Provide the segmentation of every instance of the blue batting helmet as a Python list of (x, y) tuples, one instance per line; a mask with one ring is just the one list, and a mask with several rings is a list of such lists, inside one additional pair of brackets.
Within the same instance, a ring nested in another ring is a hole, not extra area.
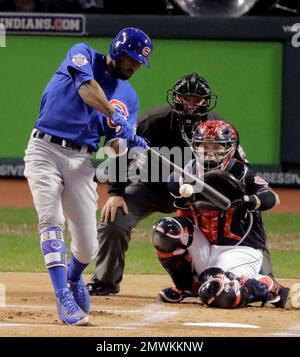
[(153, 48), (153, 46), (149, 36), (139, 29), (131, 27), (129, 27), (121, 30), (115, 38), (111, 44), (109, 52), (110, 56), (113, 60), (119, 60), (124, 53), (125, 53), (138, 62), (149, 67), (150, 67), (148, 60), (148, 58)]

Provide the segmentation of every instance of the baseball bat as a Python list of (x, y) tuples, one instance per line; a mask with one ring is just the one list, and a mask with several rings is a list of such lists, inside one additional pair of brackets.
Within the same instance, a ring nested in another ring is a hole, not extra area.
[[(222, 210), (227, 210), (231, 205), (231, 201), (225, 196), (206, 183), (202, 180), (195, 176), (185, 171), (180, 167), (169, 160), (154, 150), (150, 147), (147, 147), (147, 152), (157, 157), (161, 163), (176, 172), (180, 175), (185, 177), (192, 183), (193, 183), (199, 192), (212, 203), (217, 207), (218, 207)], [(113, 147), (113, 145), (107, 146), (113, 150), (106, 150), (105, 153), (110, 157), (117, 157), (121, 154), (116, 153), (112, 156), (112, 152), (118, 151), (118, 148)]]
[(157, 157), (161, 163), (169, 167), (174, 171), (183, 176), (192, 182), (194, 182), (196, 187), (198, 188), (202, 195), (206, 198), (216, 206), (220, 208), (221, 210), (225, 210), (229, 209), (231, 205), (231, 201), (225, 196), (206, 183), (195, 176), (185, 171), (180, 167), (169, 160), (151, 148), (150, 147), (146, 150)]

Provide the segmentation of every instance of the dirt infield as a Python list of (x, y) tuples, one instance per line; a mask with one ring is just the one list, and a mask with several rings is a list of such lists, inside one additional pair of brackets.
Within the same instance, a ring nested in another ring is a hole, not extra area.
[[(287, 309), (276, 309), (272, 307), (252, 307), (234, 310), (225, 310), (202, 307), (198, 299), (188, 299), (178, 304), (168, 304), (158, 303), (157, 294), (160, 289), (170, 285), (169, 276), (135, 275), (126, 275), (122, 283), (120, 295), (105, 297), (93, 297), (89, 325), (85, 327), (68, 327), (57, 320), (55, 302), (48, 274), (44, 273), (0, 273), (0, 306), (1, 304), (1, 291), (6, 288), (6, 306), (0, 307), (0, 336), (85, 336), (108, 337), (122, 337), (133, 336), (137, 337), (162, 336), (186, 337), (203, 336), (295, 336), (300, 337), (300, 310), (291, 307), (290, 300)], [(0, 179), (0, 206), (15, 207), (33, 207), (31, 196), (25, 180)], [(281, 205), (274, 210), (290, 212), (300, 211), (300, 190), (276, 189), (281, 198)], [(99, 203), (101, 207), (106, 198), (105, 186), (99, 184), (98, 191), (101, 198)], [(289, 286), (300, 282), (300, 280), (283, 282)], [(199, 326), (200, 322), (206, 326)], [(198, 324), (193, 326), (185, 324)]]
[[(276, 309), (272, 307), (252, 307), (234, 310), (226, 310), (207, 308), (201, 306), (197, 299), (189, 299), (179, 304), (164, 304), (157, 301), (157, 292), (162, 288), (170, 284), (168, 276), (132, 275), (125, 275), (120, 294), (107, 297), (93, 297), (89, 325), (84, 327), (68, 327), (57, 320), (54, 299), (48, 276), (44, 273), (0, 273), (0, 281), (6, 288), (7, 297), (6, 302), (6, 307), (0, 307), (0, 336), (96, 336), (100, 337), (155, 336), (180, 336), (184, 337), (203, 336), (300, 336), (300, 311), (290, 307), (286, 309)], [(209, 323), (244, 324), (228, 327), (190, 326), (191, 323)], [(287, 281), (288, 286), (296, 282)]]
[[(0, 179), (0, 206), (5, 207), (33, 207), (33, 204), (30, 192), (26, 180), (16, 179)], [(275, 190), (279, 195), (281, 202), (281, 204), (273, 209), (273, 211), (290, 212), (300, 212), (300, 189), (288, 189), (276, 188)], [(98, 184), (99, 203), (100, 208), (107, 198), (106, 187), (103, 183), (102, 185)]]

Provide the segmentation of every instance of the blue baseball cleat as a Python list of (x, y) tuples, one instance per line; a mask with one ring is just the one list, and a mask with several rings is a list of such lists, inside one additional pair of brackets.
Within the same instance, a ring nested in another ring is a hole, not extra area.
[(78, 305), (85, 313), (89, 313), (90, 309), (90, 296), (87, 288), (83, 281), (82, 276), (78, 282), (72, 282), (71, 280), (67, 281), (69, 282), (69, 287), (73, 295), (75, 301)]
[(79, 307), (75, 301), (71, 291), (65, 288), (61, 289), (56, 293), (57, 301), (58, 318), (62, 321), (68, 325), (86, 325), (88, 322), (88, 317), (86, 313)]

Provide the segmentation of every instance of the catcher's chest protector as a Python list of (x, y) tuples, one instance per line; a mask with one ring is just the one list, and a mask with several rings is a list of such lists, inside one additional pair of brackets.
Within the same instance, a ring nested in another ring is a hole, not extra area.
[(204, 234), (211, 244), (220, 245), (225, 245), (230, 244), (227, 239), (235, 241), (235, 243), (243, 238), (243, 231), (241, 231), (239, 235), (238, 225), (234, 223), (235, 208), (231, 208), (224, 213), (220, 211), (199, 210), (195, 209), (193, 212), (194, 220), (196, 224)]

